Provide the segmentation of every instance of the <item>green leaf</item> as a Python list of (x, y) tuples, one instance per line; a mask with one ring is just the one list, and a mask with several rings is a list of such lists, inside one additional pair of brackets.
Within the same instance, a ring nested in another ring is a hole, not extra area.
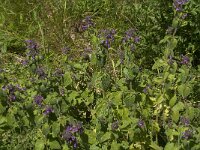
[(59, 135), (60, 129), (60, 124), (56, 122), (55, 121), (52, 125), (52, 135), (53, 137), (57, 137), (58, 133)]
[(58, 141), (54, 140), (54, 141), (49, 142), (50, 149), (61, 149), (61, 147)]
[(190, 89), (191, 91), (190, 87), (186, 86), (188, 85), (183, 84), (179, 86), (178, 87), (178, 91), (181, 96), (182, 94), (182, 97), (187, 97), (190, 93)]
[(172, 26), (173, 28), (177, 28), (179, 21), (177, 18), (174, 18), (172, 22)]
[(157, 59), (152, 67), (153, 70), (158, 69), (163, 66), (166, 66), (167, 65), (165, 61), (161, 59), (158, 59), (158, 61)]
[(167, 143), (164, 149), (165, 150), (178, 150), (180, 149), (173, 144), (175, 143)]
[(111, 150), (119, 150), (120, 149), (120, 145), (115, 141), (113, 141), (111, 145)]
[(179, 116), (179, 111), (173, 111), (172, 113), (172, 117), (171, 115), (173, 121), (177, 123), (179, 119), (180, 115)]
[(38, 139), (35, 144), (35, 149), (38, 150), (43, 150), (45, 146), (45, 145), (44, 141), (40, 139)]
[(177, 100), (177, 98), (176, 94), (170, 99), (169, 104), (169, 106), (172, 107), (174, 106)]
[(152, 142), (150, 146), (152, 148), (155, 150), (162, 150), (164, 148), (159, 147), (156, 143)]
[(3, 116), (0, 116), (0, 126), (1, 128), (3, 124), (4, 126), (7, 121), (7, 118)]
[(64, 75), (64, 85), (67, 86), (71, 84), (72, 82), (71, 76), (70, 72), (66, 72)]
[(45, 123), (42, 127), (42, 130), (44, 135), (48, 135), (50, 130), (50, 128), (48, 124), (49, 123)]
[(102, 143), (110, 139), (111, 135), (111, 133), (109, 132), (107, 132), (101, 137), (99, 142)]

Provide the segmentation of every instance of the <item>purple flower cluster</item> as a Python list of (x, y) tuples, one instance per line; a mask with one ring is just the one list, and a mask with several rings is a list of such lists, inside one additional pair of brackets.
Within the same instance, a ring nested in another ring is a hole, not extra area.
[(6, 90), (8, 90), (8, 96), (10, 100), (11, 101), (15, 101), (16, 99), (16, 97), (15, 92), (18, 91), (25, 91), (25, 88), (23, 88), (18, 85), (15, 86), (11, 84), (10, 84), (6, 86), (1, 87), (3, 88), (1, 89), (5, 91)]
[(183, 5), (187, 3), (189, 1), (187, 0), (174, 0), (173, 5), (173, 6), (177, 12), (183, 11), (182, 10)]
[(27, 55), (32, 57), (34, 60), (35, 58), (38, 53), (38, 47), (39, 47), (37, 43), (35, 41), (31, 40), (26, 40), (25, 43), (26, 41), (27, 49), (29, 49), (29, 51)]
[(183, 56), (182, 54), (182, 61), (180, 63), (184, 65), (188, 65), (190, 61), (190, 60), (188, 56)]
[(48, 115), (53, 112), (53, 111), (52, 107), (48, 106), (47, 107), (46, 105), (45, 110), (43, 113), (44, 115)]
[(39, 106), (41, 106), (44, 99), (41, 95), (36, 95), (34, 98), (34, 102)]
[(182, 138), (187, 140), (188, 139), (192, 137), (192, 131), (188, 129), (189, 130), (184, 131), (183, 134)]
[(94, 24), (91, 18), (91, 16), (86, 16), (84, 20), (82, 21), (81, 28), (83, 31), (87, 30), (88, 28), (94, 26)]
[(135, 33), (135, 29), (132, 28), (130, 29), (125, 32), (125, 36), (122, 38), (122, 42), (125, 43), (131, 40), (135, 42), (135, 43), (139, 43), (140, 41), (140, 37), (136, 36)]
[(108, 30), (110, 29), (108, 29), (104, 29), (106, 30), (101, 30), (99, 34), (99, 37), (103, 38), (103, 39), (101, 43), (104, 47), (109, 48), (111, 47), (111, 43), (114, 42), (115, 37), (114, 37), (116, 33), (117, 32), (113, 29)]
[(188, 118), (181, 116), (180, 120), (181, 124), (186, 125), (184, 126), (189, 126), (190, 122), (190, 120)]
[(62, 136), (66, 141), (67, 143), (71, 145), (72, 143), (73, 147), (73, 148), (77, 148), (78, 144), (78, 142), (76, 136), (75, 137), (76, 133), (77, 133), (81, 134), (83, 131), (82, 123), (78, 123), (74, 125), (68, 125)]

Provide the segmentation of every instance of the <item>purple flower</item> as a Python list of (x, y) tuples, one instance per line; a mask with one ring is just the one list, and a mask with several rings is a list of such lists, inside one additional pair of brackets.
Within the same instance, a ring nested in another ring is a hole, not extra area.
[(66, 46), (61, 49), (61, 50), (63, 54), (67, 54), (71, 49), (67, 46)]
[(150, 90), (150, 85), (149, 85), (147, 86), (143, 89), (144, 94), (145, 93), (149, 92), (148, 91), (149, 88)]
[(182, 61), (180, 63), (184, 65), (188, 65), (190, 61), (190, 60), (188, 56), (183, 56), (182, 54)]
[(61, 96), (64, 96), (65, 92), (64, 93), (64, 88), (60, 88), (59, 91)]
[(134, 39), (135, 43), (139, 43), (140, 39), (140, 37), (136, 36)]
[(21, 63), (22, 65), (26, 66), (28, 64), (28, 60), (22, 60)]
[(94, 26), (94, 24), (91, 18), (91, 16), (86, 16), (84, 20), (82, 21), (81, 28), (83, 31), (87, 30), (88, 28)]
[(36, 70), (36, 74), (37, 74), (39, 78), (43, 79), (47, 76), (46, 75), (43, 68), (42, 67), (38, 67)]
[(70, 132), (66, 131), (65, 131), (62, 136), (66, 141), (68, 144), (72, 144), (73, 146), (73, 148), (77, 148), (78, 144), (76, 137)]
[(113, 131), (119, 128), (119, 123), (120, 122), (116, 121), (112, 123), (111, 128)]
[(5, 84), (3, 87), (2, 85), (2, 89), (4, 92), (7, 88)]
[(173, 6), (177, 12), (183, 11), (182, 10), (182, 6), (188, 2), (188, 0), (174, 0), (173, 5)]
[(38, 46), (38, 45), (35, 41), (31, 40), (27, 40), (25, 41), (27, 45), (27, 49), (33, 50), (37, 50)]
[(73, 133), (77, 133), (77, 132), (81, 134), (83, 132), (82, 123), (78, 123), (74, 125), (68, 125), (66, 129), (66, 131)]
[(40, 106), (42, 105), (42, 101), (45, 99), (40, 95), (36, 95), (34, 98), (35, 103)]
[(47, 105), (43, 114), (46, 115), (48, 115), (53, 112), (53, 111), (52, 107), (48, 106)]
[(183, 125), (188, 126), (189, 126), (190, 122), (190, 120), (188, 118), (181, 116), (180, 121)]
[(54, 71), (54, 76), (61, 77), (64, 75), (63, 69), (62, 71), (60, 68), (56, 68), (55, 73)]
[(35, 41), (31, 40), (26, 40), (25, 43), (26, 41), (27, 49), (29, 49), (29, 53), (28, 51), (27, 55), (33, 57), (31, 58), (35, 59), (35, 57), (38, 53), (38, 47), (39, 47), (37, 43)]
[(181, 18), (184, 19), (186, 18), (188, 14), (186, 13), (184, 14), (183, 14)]
[(72, 144), (73, 146), (73, 148), (77, 148), (78, 144), (77, 140), (75, 136), (76, 132), (77, 133), (81, 134), (83, 131), (82, 123), (79, 122), (79, 123), (72, 125), (68, 125), (66, 129), (63, 134), (63, 138), (67, 141), (68, 144)]
[(16, 97), (14, 93), (13, 93), (9, 95), (9, 99), (12, 101), (15, 101), (16, 99)]
[(171, 65), (174, 63), (173, 57), (170, 55), (168, 58), (168, 64)]
[(183, 134), (182, 138), (187, 140), (188, 139), (192, 137), (192, 131), (188, 129), (189, 130), (184, 131)]
[(142, 128), (144, 127), (144, 122), (141, 118), (138, 122), (138, 126)]
[(135, 33), (135, 29), (132, 28), (130, 29), (125, 32), (125, 35), (122, 39), (123, 44), (124, 43), (128, 41), (134, 37)]
[(116, 33), (117, 32), (113, 29), (107, 30), (109, 29), (104, 29), (106, 30), (101, 30), (101, 33), (100, 31), (99, 36), (103, 38), (102, 42), (100, 43), (107, 48), (110, 48), (111, 47), (111, 43), (114, 42), (114, 38), (115, 40), (114, 36)]

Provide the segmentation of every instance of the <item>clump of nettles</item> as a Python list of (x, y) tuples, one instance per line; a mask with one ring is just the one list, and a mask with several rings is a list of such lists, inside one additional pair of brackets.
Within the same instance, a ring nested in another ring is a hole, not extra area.
[(83, 132), (82, 122), (81, 124), (80, 122), (78, 123), (73, 125), (71, 124), (67, 126), (63, 134), (62, 133), (62, 138), (65, 139), (68, 144), (73, 146), (73, 148), (77, 148), (78, 146), (78, 141), (76, 135), (78, 134), (82, 134)]

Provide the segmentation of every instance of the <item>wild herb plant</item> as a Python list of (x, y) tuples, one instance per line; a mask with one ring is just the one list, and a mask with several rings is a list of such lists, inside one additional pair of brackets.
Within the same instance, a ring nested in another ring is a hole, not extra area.
[(184, 149), (200, 150), (200, 123), (199, 98), (200, 94), (199, 37), (199, 1), (189, 0), (159, 1), (155, 0), (147, 1), (133, 1), (127, 0), (118, 2), (107, 0), (98, 1), (90, 0), (64, 1), (41, 1), (33, 0), (28, 2), (22, 1), (15, 3), (10, 0), (1, 0), (2, 4), (0, 8), (1, 17), (0, 28), (0, 44), (1, 48), (0, 67), (0, 149), (83, 149), (107, 149), (111, 150), (124, 149), (153, 149), (157, 150)]

